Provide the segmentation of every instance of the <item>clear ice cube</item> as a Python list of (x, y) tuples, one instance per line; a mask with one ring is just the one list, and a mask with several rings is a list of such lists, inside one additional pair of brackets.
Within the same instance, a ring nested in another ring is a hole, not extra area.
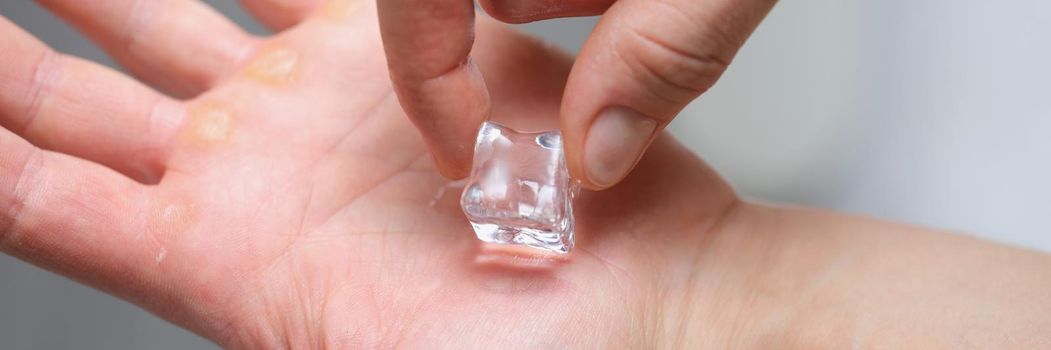
[(574, 225), (572, 201), (579, 189), (578, 184), (569, 177), (563, 152), (560, 133), (556, 131), (533, 133), (523, 133), (492, 122), (485, 122), (480, 129), (476, 140), (472, 171), (461, 197), (461, 205), (479, 239), (490, 243), (522, 245), (547, 251), (564, 254), (569, 252), (573, 246)]

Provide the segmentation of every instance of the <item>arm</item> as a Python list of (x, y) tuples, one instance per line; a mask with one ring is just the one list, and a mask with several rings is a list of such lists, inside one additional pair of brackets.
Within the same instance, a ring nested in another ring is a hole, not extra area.
[(1051, 257), (1043, 253), (999, 245), (969, 237), (817, 210), (745, 204), (728, 216), (722, 229), (716, 230), (697, 266), (698, 272), (690, 283), (692, 293), (683, 297), (690, 309), (688, 332), (695, 335), (682, 341), (695, 347), (714, 339), (748, 347), (836, 348), (853, 347), (931, 348), (1042, 348), (1051, 344), (1047, 331), (1051, 326)]

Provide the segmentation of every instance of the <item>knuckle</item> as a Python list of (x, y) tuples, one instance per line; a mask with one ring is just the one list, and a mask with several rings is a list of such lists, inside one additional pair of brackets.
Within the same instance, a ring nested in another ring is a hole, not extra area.
[(653, 93), (674, 103), (686, 103), (709, 89), (728, 67), (729, 59), (718, 49), (719, 45), (687, 44), (679, 44), (643, 30), (628, 30), (629, 34), (618, 47), (619, 53), (633, 74), (647, 86), (654, 89)]
[(30, 192), (37, 188), (33, 183), (40, 174), (40, 168), (39, 164), (41, 154), (39, 149), (33, 148), (33, 152), (31, 152), (22, 165), (15, 177), (15, 185), (13, 191), (11, 192), (10, 207), (2, 209), (0, 217), (0, 247), (7, 246), (18, 246), (18, 225), (25, 207), (27, 198), (31, 198), (34, 195)]
[(599, 0), (577, 1), (555, 0), (479, 0), (480, 5), (491, 17), (506, 23), (518, 24), (553, 18), (575, 16), (588, 16), (602, 14), (611, 5), (614, 0)]
[(483, 0), (479, 2), (481, 6), (490, 17), (505, 23), (523, 23), (528, 21), (521, 13), (518, 2), (514, 1), (498, 0)]
[(123, 27), (123, 49), (131, 53), (148, 52), (149, 36), (150, 27), (152, 23), (156, 22), (155, 14), (160, 3), (146, 0), (136, 0), (130, 5), (131, 9), (124, 18)]
[(29, 84), (26, 97), (27, 105), (26, 109), (23, 114), (25, 119), (20, 126), (11, 129), (26, 132), (38, 118), (48, 97), (61, 71), (62, 57), (50, 49), (46, 49), (41, 55), (35, 64), (34, 68), (33, 79)]

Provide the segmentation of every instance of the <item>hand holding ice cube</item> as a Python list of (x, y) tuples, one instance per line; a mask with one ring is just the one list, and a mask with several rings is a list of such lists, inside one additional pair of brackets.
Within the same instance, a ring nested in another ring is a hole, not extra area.
[[(619, 182), (629, 173), (658, 134), (686, 105), (715, 83), (741, 46), (776, 1), (772, 0), (619, 0), (480, 0), (482, 7), (496, 19), (512, 23), (520, 23), (562, 17), (603, 15), (584, 45), (565, 84), (554, 87), (562, 98), (559, 113), (569, 172), (589, 189), (605, 189)], [(402, 106), (425, 138), (443, 174), (453, 179), (465, 176), (471, 165), (470, 147), (475, 131), (497, 106), (491, 99), (483, 77), (471, 57), (474, 40), (474, 0), (384, 0), (378, 2), (382, 36), (392, 78)]]
[[(814, 210), (743, 203), (711, 169), (667, 135), (659, 136), (632, 175), (608, 191), (582, 193), (575, 216), (578, 236), (572, 257), (555, 264), (514, 256), (500, 264), (484, 259), (455, 195), (428, 204), (448, 181), (437, 174), (426, 147), (394, 98), (384, 66), (373, 1), (295, 1), (245, 0), (279, 34), (252, 38), (201, 3), (192, 1), (78, 0), (42, 0), (160, 91), (195, 94), (193, 99), (170, 98), (118, 72), (54, 52), (8, 21), (0, 22), (0, 251), (108, 292), (229, 348), (489, 348), (568, 349), (778, 347), (826, 348), (873, 347), (935, 348), (963, 344), (994, 348), (1043, 348), (1048, 343), (1051, 279), (1047, 255), (936, 232)], [(485, 23), (479, 28), (476, 61), (486, 76), (495, 115), (515, 126), (554, 121), (570, 60), (501, 26)], [(548, 177), (519, 186), (516, 207), (501, 215), (535, 220)], [(494, 191), (491, 199), (510, 199), (509, 192)], [(465, 131), (472, 146), (477, 127)], [(466, 103), (470, 98), (438, 101)]]

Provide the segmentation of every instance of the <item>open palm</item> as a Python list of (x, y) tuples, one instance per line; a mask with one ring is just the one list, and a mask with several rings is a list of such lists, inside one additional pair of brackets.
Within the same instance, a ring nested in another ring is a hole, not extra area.
[[(8, 21), (0, 19), (0, 245), (2, 251), (126, 299), (229, 348), (541, 348), (882, 347), (1047, 347), (1051, 257), (937, 232), (817, 211), (742, 203), (720, 178), (667, 135), (660, 136), (631, 176), (610, 191), (585, 193), (577, 202), (578, 244), (569, 259), (551, 259), (479, 245), (457, 204), (457, 192), (436, 171), (416, 130), (403, 114), (390, 85), (371, 1), (306, 1), (244, 0), (251, 11), (280, 32), (269, 38), (250, 37), (200, 2), (187, 0), (40, 1), (79, 28), (149, 86), (89, 62), (55, 53)], [(522, 129), (553, 128), (570, 59), (538, 43), (485, 20), (481, 22), (475, 54), (492, 96), (494, 118)]]
[[(706, 233), (737, 201), (729, 189), (689, 153), (664, 136), (630, 179), (613, 191), (586, 194), (580, 201), (578, 250), (567, 260), (526, 257), (482, 249), (457, 206), (457, 189), (441, 194), (447, 183), (436, 171), (417, 132), (404, 116), (389, 83), (372, 1), (352, 1), (284, 8), (266, 1), (248, 1), (250, 8), (280, 33), (268, 38), (250, 38), (203, 5), (189, 1), (54, 1), (43, 3), (81, 29), (141, 79), (175, 99), (98, 65), (54, 53), (9, 22), (0, 22), (0, 124), (0, 219), (2, 250), (130, 300), (225, 346), (249, 348), (295, 346), (429, 346), (628, 347), (681, 336), (689, 286)], [(510, 30), (486, 23), (479, 29), (477, 55), (492, 92), (497, 119), (526, 128), (554, 126), (569, 59)]]

